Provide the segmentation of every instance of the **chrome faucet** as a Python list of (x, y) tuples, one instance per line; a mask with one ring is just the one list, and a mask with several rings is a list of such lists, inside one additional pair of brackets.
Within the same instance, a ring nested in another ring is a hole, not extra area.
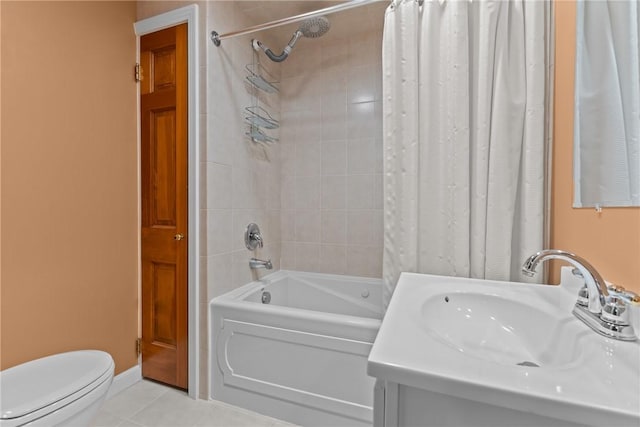
[(251, 269), (260, 269), (264, 268), (268, 270), (272, 269), (273, 267), (271, 260), (266, 260), (266, 261), (255, 258), (251, 258), (249, 262), (249, 265)]
[(560, 250), (548, 249), (536, 253), (527, 259), (523, 265), (522, 270), (523, 274), (532, 277), (535, 273), (535, 269), (539, 263), (551, 259), (562, 259), (572, 264), (579, 270), (583, 277), (589, 293), (588, 302), (588, 308), (591, 313), (600, 313), (605, 303), (605, 299), (609, 294), (604, 280), (594, 267), (583, 258), (572, 253)]
[(593, 266), (583, 258), (567, 251), (548, 249), (536, 253), (527, 259), (522, 266), (522, 273), (528, 276), (533, 276), (538, 264), (550, 259), (560, 259), (571, 263), (579, 272), (585, 283), (584, 287), (579, 291), (578, 298), (573, 310), (574, 315), (599, 334), (618, 340), (633, 341), (637, 339), (632, 327), (629, 323), (629, 314), (626, 300), (617, 294), (611, 296), (603, 278)]

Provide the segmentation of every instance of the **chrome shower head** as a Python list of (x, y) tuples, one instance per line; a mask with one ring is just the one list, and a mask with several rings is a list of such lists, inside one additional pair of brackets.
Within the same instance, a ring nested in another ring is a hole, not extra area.
[(301, 23), (298, 29), (304, 37), (311, 38), (317, 38), (322, 36), (329, 31), (330, 27), (330, 22), (324, 15), (319, 17), (313, 17), (306, 20)]
[(282, 53), (278, 55), (275, 53), (263, 43), (257, 40), (252, 40), (252, 45), (255, 50), (263, 50), (270, 59), (275, 62), (282, 62), (288, 57), (300, 37), (303, 36), (309, 38), (318, 38), (325, 34), (330, 28), (330, 21), (323, 16), (310, 18), (302, 22), (299, 27), (294, 33), (288, 44), (284, 48)]

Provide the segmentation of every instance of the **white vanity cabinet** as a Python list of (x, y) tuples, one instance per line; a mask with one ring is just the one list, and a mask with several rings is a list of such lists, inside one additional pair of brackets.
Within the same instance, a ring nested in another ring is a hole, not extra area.
[(543, 427), (548, 426), (584, 426), (585, 424), (562, 420), (519, 410), (515, 410), (495, 405), (426, 390), (411, 386), (378, 380), (376, 384), (374, 395), (374, 427), (419, 427), (436, 426), (440, 427), (449, 426), (455, 427), (470, 426), (500, 427), (535, 426)]
[(580, 283), (565, 279), (571, 275), (570, 268), (563, 276), (563, 285), (554, 286), (402, 273), (368, 360), (367, 373), (376, 379), (374, 394), (374, 427), (477, 426), (640, 426), (640, 343), (614, 340), (597, 334), (571, 314)]

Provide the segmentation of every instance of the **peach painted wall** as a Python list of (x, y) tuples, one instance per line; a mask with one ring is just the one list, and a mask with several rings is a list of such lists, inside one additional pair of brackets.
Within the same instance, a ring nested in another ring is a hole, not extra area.
[[(592, 208), (572, 209), (573, 197), (573, 117), (575, 49), (576, 9), (574, 1), (555, 1), (556, 17), (555, 88), (554, 125), (552, 216), (551, 227), (551, 247), (568, 250), (578, 254), (591, 261), (607, 280), (640, 292), (640, 208), (604, 208), (600, 214)], [(555, 270), (552, 279), (556, 281), (559, 276)]]
[(136, 2), (2, 2), (1, 22), (2, 58), (2, 146), (1, 169), (2, 178), (1, 369), (36, 358), (59, 352), (90, 348), (108, 351), (116, 360), (116, 374), (137, 364), (134, 342), (137, 336), (138, 290), (136, 86), (132, 71), (136, 56), (136, 41), (133, 29), (136, 13)]

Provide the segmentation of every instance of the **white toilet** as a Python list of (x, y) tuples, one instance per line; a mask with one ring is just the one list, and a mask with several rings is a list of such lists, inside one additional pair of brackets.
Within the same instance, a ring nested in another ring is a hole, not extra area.
[(58, 354), (31, 361), (0, 372), (0, 427), (33, 426), (88, 426), (104, 400), (111, 384), (114, 372), (114, 361), (108, 353), (94, 350), (84, 350)]

